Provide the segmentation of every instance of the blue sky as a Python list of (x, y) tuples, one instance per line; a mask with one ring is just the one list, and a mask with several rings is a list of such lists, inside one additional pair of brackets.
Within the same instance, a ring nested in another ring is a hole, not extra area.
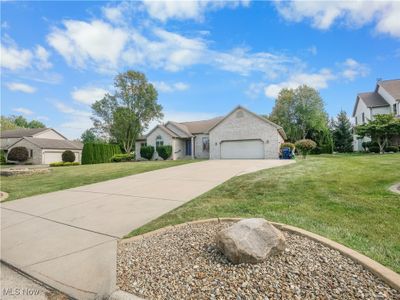
[(79, 137), (84, 130), (92, 126), (90, 104), (101, 98), (105, 92), (113, 92), (113, 78), (117, 73), (130, 69), (143, 71), (159, 92), (159, 101), (164, 107), (165, 120), (187, 121), (223, 115), (239, 104), (261, 114), (270, 114), (279, 88), (307, 84), (319, 90), (326, 104), (326, 109), (330, 116), (335, 116), (342, 108), (351, 114), (357, 92), (374, 90), (376, 78), (391, 79), (400, 77), (400, 2), (348, 2), (302, 2), (280, 1), (262, 2), (240, 1), (218, 2), (205, 1), (157, 2), (153, 1), (135, 2), (28, 2), (9, 1), (1, 3), (1, 115), (21, 114), (30, 119), (38, 119), (72, 138)]

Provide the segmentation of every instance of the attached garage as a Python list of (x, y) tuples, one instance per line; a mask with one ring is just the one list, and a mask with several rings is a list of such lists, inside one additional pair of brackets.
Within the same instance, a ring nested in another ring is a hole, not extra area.
[(264, 145), (263, 141), (259, 140), (236, 140), (232, 141), (221, 141), (221, 159), (264, 159), (265, 154), (264, 153)]
[(52, 152), (47, 152), (43, 151), (43, 164), (49, 164), (54, 162), (58, 162), (62, 161), (62, 151)]

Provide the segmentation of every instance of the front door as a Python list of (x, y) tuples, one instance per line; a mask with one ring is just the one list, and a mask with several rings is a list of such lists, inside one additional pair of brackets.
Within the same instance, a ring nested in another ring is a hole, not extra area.
[(192, 151), (191, 146), (191, 140), (186, 140), (186, 153), (184, 153), (188, 156), (191, 156)]

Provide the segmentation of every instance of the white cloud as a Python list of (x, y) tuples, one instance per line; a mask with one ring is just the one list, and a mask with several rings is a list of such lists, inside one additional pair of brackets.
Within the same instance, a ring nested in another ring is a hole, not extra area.
[(115, 69), (122, 52), (128, 40), (128, 33), (120, 28), (111, 26), (110, 24), (97, 20), (91, 22), (87, 22), (74, 20), (68, 20), (63, 22), (65, 29), (54, 28), (47, 37), (49, 44), (62, 55), (67, 62), (71, 65), (80, 68), (86, 67), (88, 62), (94, 64), (98, 69), (105, 70)]
[(90, 105), (97, 101), (97, 100), (101, 100), (108, 91), (102, 88), (91, 86), (87, 86), (89, 87), (84, 87), (79, 89), (75, 88), (71, 93), (72, 98), (77, 101), (82, 103)]
[(18, 91), (26, 93), (34, 93), (36, 90), (36, 88), (31, 86), (30, 85), (16, 82), (10, 82), (6, 84), (7, 88), (12, 91)]
[(36, 64), (38, 69), (41, 70), (48, 69), (52, 67), (52, 65), (49, 61), (50, 53), (43, 47), (39, 45), (37, 45), (35, 51), (35, 55), (37, 59), (37, 60)]
[(369, 73), (369, 69), (366, 65), (362, 64), (351, 58), (348, 58), (341, 64), (344, 70), (343, 70), (341, 74), (344, 78), (349, 80), (352, 81), (356, 79), (358, 77), (364, 77), (368, 75)]
[(155, 81), (157, 82), (152, 82), (158, 91), (166, 93), (170, 92), (181, 91), (187, 90), (189, 87), (189, 85), (182, 82), (171, 83), (167, 83), (163, 81)]
[(114, 7), (103, 7), (102, 10), (103, 13), (106, 18), (112, 22), (117, 23), (121, 22), (123, 19), (124, 18), (123, 13), (120, 7), (118, 6)]
[(262, 92), (265, 86), (265, 84), (261, 82), (257, 82), (259, 83), (252, 83), (250, 84), (245, 92), (246, 95), (250, 98), (254, 99), (258, 97)]
[(276, 98), (278, 95), (281, 89), (286, 88), (290, 88), (294, 89), (301, 85), (307, 85), (313, 88), (318, 89), (323, 89), (328, 87), (328, 82), (336, 78), (336, 76), (328, 69), (323, 69), (316, 73), (299, 73), (292, 75), (285, 81), (278, 83), (268, 85), (264, 88), (264, 92), (267, 97), (272, 98)]
[(32, 62), (33, 56), (30, 50), (18, 48), (15, 44), (5, 45), (1, 42), (0, 49), (1, 57), (0, 61), (1, 63), (1, 67), (14, 71), (24, 69), (30, 67)]
[(375, 22), (375, 32), (388, 34), (394, 37), (400, 38), (400, 1), (276, 1), (275, 3), (278, 11), (287, 21), (299, 22), (309, 18), (313, 27), (324, 30), (328, 29), (335, 23), (339, 23), (349, 27), (358, 27)]
[(33, 113), (33, 111), (29, 110), (29, 109), (21, 107), (17, 108), (14, 108), (13, 111), (20, 113), (24, 115), (32, 115)]
[(170, 19), (180, 19), (178, 20), (193, 19), (199, 21), (201, 21), (204, 17), (205, 12), (209, 10), (214, 10), (224, 8), (224, 7), (235, 8), (239, 6), (248, 6), (249, 2), (244, 0), (238, 1), (220, 1), (198, 0), (165, 1), (159, 1), (145, 0), (144, 5), (148, 13), (152, 18), (157, 19), (164, 22)]

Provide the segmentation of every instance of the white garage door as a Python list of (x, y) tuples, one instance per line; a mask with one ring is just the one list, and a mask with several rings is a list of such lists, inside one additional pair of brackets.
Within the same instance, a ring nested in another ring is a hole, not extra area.
[(45, 152), (43, 156), (43, 164), (49, 164), (55, 162), (61, 162), (62, 160), (62, 155), (63, 151), (59, 151), (61, 152)]
[(221, 158), (224, 159), (264, 159), (264, 145), (262, 141), (258, 140), (239, 140), (237, 141), (223, 141), (221, 144)]

